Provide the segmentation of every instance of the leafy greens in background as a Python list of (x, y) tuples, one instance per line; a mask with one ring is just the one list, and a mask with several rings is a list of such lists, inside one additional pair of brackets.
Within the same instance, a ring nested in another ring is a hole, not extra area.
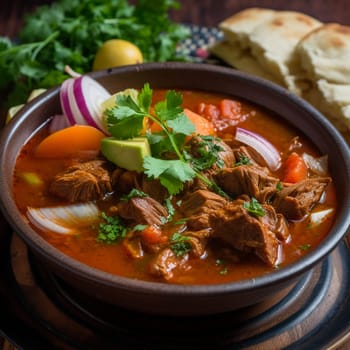
[(34, 88), (49, 88), (59, 84), (68, 77), (64, 71), (64, 67), (68, 65), (76, 72), (85, 73), (91, 71), (94, 57), (100, 45), (108, 39), (119, 38), (130, 41), (141, 49), (145, 62), (184, 60), (176, 51), (177, 43), (189, 35), (188, 30), (179, 24), (172, 22), (169, 16), (169, 10), (179, 8), (179, 3), (174, 0), (139, 0), (136, 5), (132, 5), (126, 0), (60, 0), (55, 2), (50, 6), (41, 6), (33, 13), (26, 17), (24, 26), (20, 32), (17, 43), (13, 43), (9, 38), (0, 37), (0, 91), (2, 95), (6, 95), (7, 107), (23, 103)]

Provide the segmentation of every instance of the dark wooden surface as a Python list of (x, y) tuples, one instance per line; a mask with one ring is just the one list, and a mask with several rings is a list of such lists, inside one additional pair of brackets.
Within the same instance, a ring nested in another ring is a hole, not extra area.
[[(196, 24), (204, 26), (216, 26), (220, 21), (234, 13), (248, 7), (264, 7), (282, 10), (292, 10), (301, 11), (315, 17), (324, 22), (337, 22), (343, 24), (350, 25), (350, 0), (179, 0), (182, 8), (171, 13), (173, 19), (180, 22)], [(53, 1), (37, 0), (33, 1), (19, 0), (4, 0), (0, 2), (0, 35), (5, 35), (13, 38), (21, 27), (25, 13), (32, 11), (39, 5), (51, 3)]]

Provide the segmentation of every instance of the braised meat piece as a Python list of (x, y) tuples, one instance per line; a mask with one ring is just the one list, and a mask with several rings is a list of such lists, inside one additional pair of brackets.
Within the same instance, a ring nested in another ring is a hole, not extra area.
[(112, 176), (112, 186), (115, 192), (119, 193), (120, 194), (128, 194), (131, 190), (135, 188), (139, 189), (142, 175), (136, 171), (132, 171), (126, 170), (118, 167), (113, 171)]
[(179, 209), (184, 216), (184, 217), (188, 218), (187, 224), (190, 229), (195, 230), (201, 230), (210, 227), (210, 215), (217, 210), (223, 207), (227, 204), (227, 200), (224, 198), (214, 193), (207, 190), (198, 190), (189, 194), (184, 198)]
[(272, 266), (277, 262), (279, 242), (277, 236), (286, 236), (287, 225), (284, 225), (281, 232), (281, 218), (276, 215), (274, 208), (268, 205), (262, 205), (265, 211), (265, 215), (261, 217), (252, 215), (245, 209), (244, 205), (245, 199), (238, 199), (228, 203), (228, 205), (212, 214), (210, 219), (210, 223), (212, 228), (212, 236), (223, 240), (237, 250), (248, 253), (253, 253), (268, 265)]
[(209, 191), (202, 190), (198, 190), (185, 198), (180, 208), (185, 217), (188, 217), (187, 224), (190, 230), (201, 230), (208, 229), (208, 238), (220, 238), (236, 249), (243, 252), (254, 253), (267, 264), (272, 265), (277, 261), (278, 253), (279, 240), (283, 241), (287, 239), (289, 232), (288, 227), (283, 216), (276, 213), (275, 209), (270, 205), (262, 204), (265, 214), (259, 217), (250, 214), (244, 207), (244, 203), (249, 201), (249, 196), (244, 196), (233, 201), (229, 201), (222, 197)]
[(117, 203), (117, 212), (120, 217), (134, 224), (139, 224), (156, 225), (161, 226), (168, 214), (166, 208), (153, 198), (149, 197), (133, 197), (126, 201), (121, 201)]
[(299, 220), (309, 213), (312, 208), (320, 201), (322, 195), (331, 181), (329, 177), (322, 178), (316, 177), (318, 178), (309, 178), (292, 185), (288, 184), (283, 184), (283, 188), (279, 191), (278, 191), (273, 199), (272, 204), (276, 209), (277, 212), (281, 213), (289, 220)]
[(266, 202), (276, 191), (276, 186), (279, 181), (278, 178), (271, 176), (267, 168), (251, 165), (240, 165), (233, 168), (225, 168), (214, 176), (214, 179), (219, 186), (221, 188), (227, 193), (235, 197), (242, 194), (246, 194), (257, 199), (260, 202)]
[(156, 276), (164, 278), (165, 280), (169, 280), (173, 275), (173, 271), (178, 268), (181, 268), (188, 259), (189, 255), (192, 255), (199, 258), (204, 254), (210, 234), (209, 229), (205, 229), (198, 231), (191, 232), (187, 232), (183, 235), (187, 238), (185, 242), (189, 243), (191, 247), (190, 252), (180, 256), (176, 255), (176, 254), (171, 247), (171, 244), (157, 253), (150, 263), (149, 268), (150, 273)]
[(103, 160), (94, 160), (77, 164), (56, 175), (53, 181), (50, 185), (49, 190), (54, 195), (67, 200), (70, 202), (84, 202), (103, 198), (106, 194), (112, 191), (110, 170), (107, 162)]
[(149, 272), (153, 275), (164, 279), (169, 280), (173, 277), (174, 269), (178, 268), (184, 265), (188, 259), (188, 255), (186, 255), (179, 257), (175, 255), (171, 248), (165, 248), (152, 259), (149, 265)]

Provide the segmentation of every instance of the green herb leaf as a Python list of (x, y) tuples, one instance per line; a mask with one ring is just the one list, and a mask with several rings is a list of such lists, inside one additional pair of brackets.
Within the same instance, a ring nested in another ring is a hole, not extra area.
[(171, 238), (171, 243), (170, 247), (174, 253), (177, 257), (180, 257), (186, 254), (191, 251), (191, 245), (188, 241), (191, 239), (189, 237), (181, 235), (181, 234), (177, 232), (176, 231)]
[(112, 217), (113, 216), (108, 216), (102, 211), (101, 216), (102, 221), (98, 224), (98, 232), (97, 239), (99, 242), (103, 242), (109, 244), (120, 240), (125, 237), (127, 232), (127, 228), (122, 222), (120, 218), (116, 216)]
[(238, 162), (235, 163), (235, 166), (246, 165), (252, 164), (251, 163), (251, 159), (248, 157), (243, 155), (239, 158)]
[(255, 216), (263, 216), (266, 214), (264, 209), (260, 203), (254, 198), (251, 198), (250, 202), (245, 202), (243, 203), (243, 207), (251, 214)]
[(131, 198), (136, 197), (149, 197), (147, 196), (149, 195), (144, 192), (135, 188), (134, 188), (126, 195), (122, 195), (120, 199), (123, 201), (129, 201)]

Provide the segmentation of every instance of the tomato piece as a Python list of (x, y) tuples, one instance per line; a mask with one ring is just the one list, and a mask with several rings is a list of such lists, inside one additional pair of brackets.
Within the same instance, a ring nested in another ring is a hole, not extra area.
[(306, 164), (304, 160), (300, 155), (295, 152), (292, 152), (288, 157), (285, 162), (284, 165), (284, 172), (285, 170), (283, 181), (285, 182), (294, 183), (298, 182), (307, 178), (308, 173), (308, 169)]
[(224, 118), (235, 119), (239, 119), (241, 116), (241, 106), (240, 102), (228, 99), (224, 99), (220, 101), (220, 108), (221, 114)]
[(144, 242), (152, 245), (153, 244), (159, 244), (165, 242), (167, 239), (167, 237), (163, 235), (161, 230), (159, 227), (152, 225), (151, 225), (142, 230), (140, 234), (141, 234), (142, 239)]

